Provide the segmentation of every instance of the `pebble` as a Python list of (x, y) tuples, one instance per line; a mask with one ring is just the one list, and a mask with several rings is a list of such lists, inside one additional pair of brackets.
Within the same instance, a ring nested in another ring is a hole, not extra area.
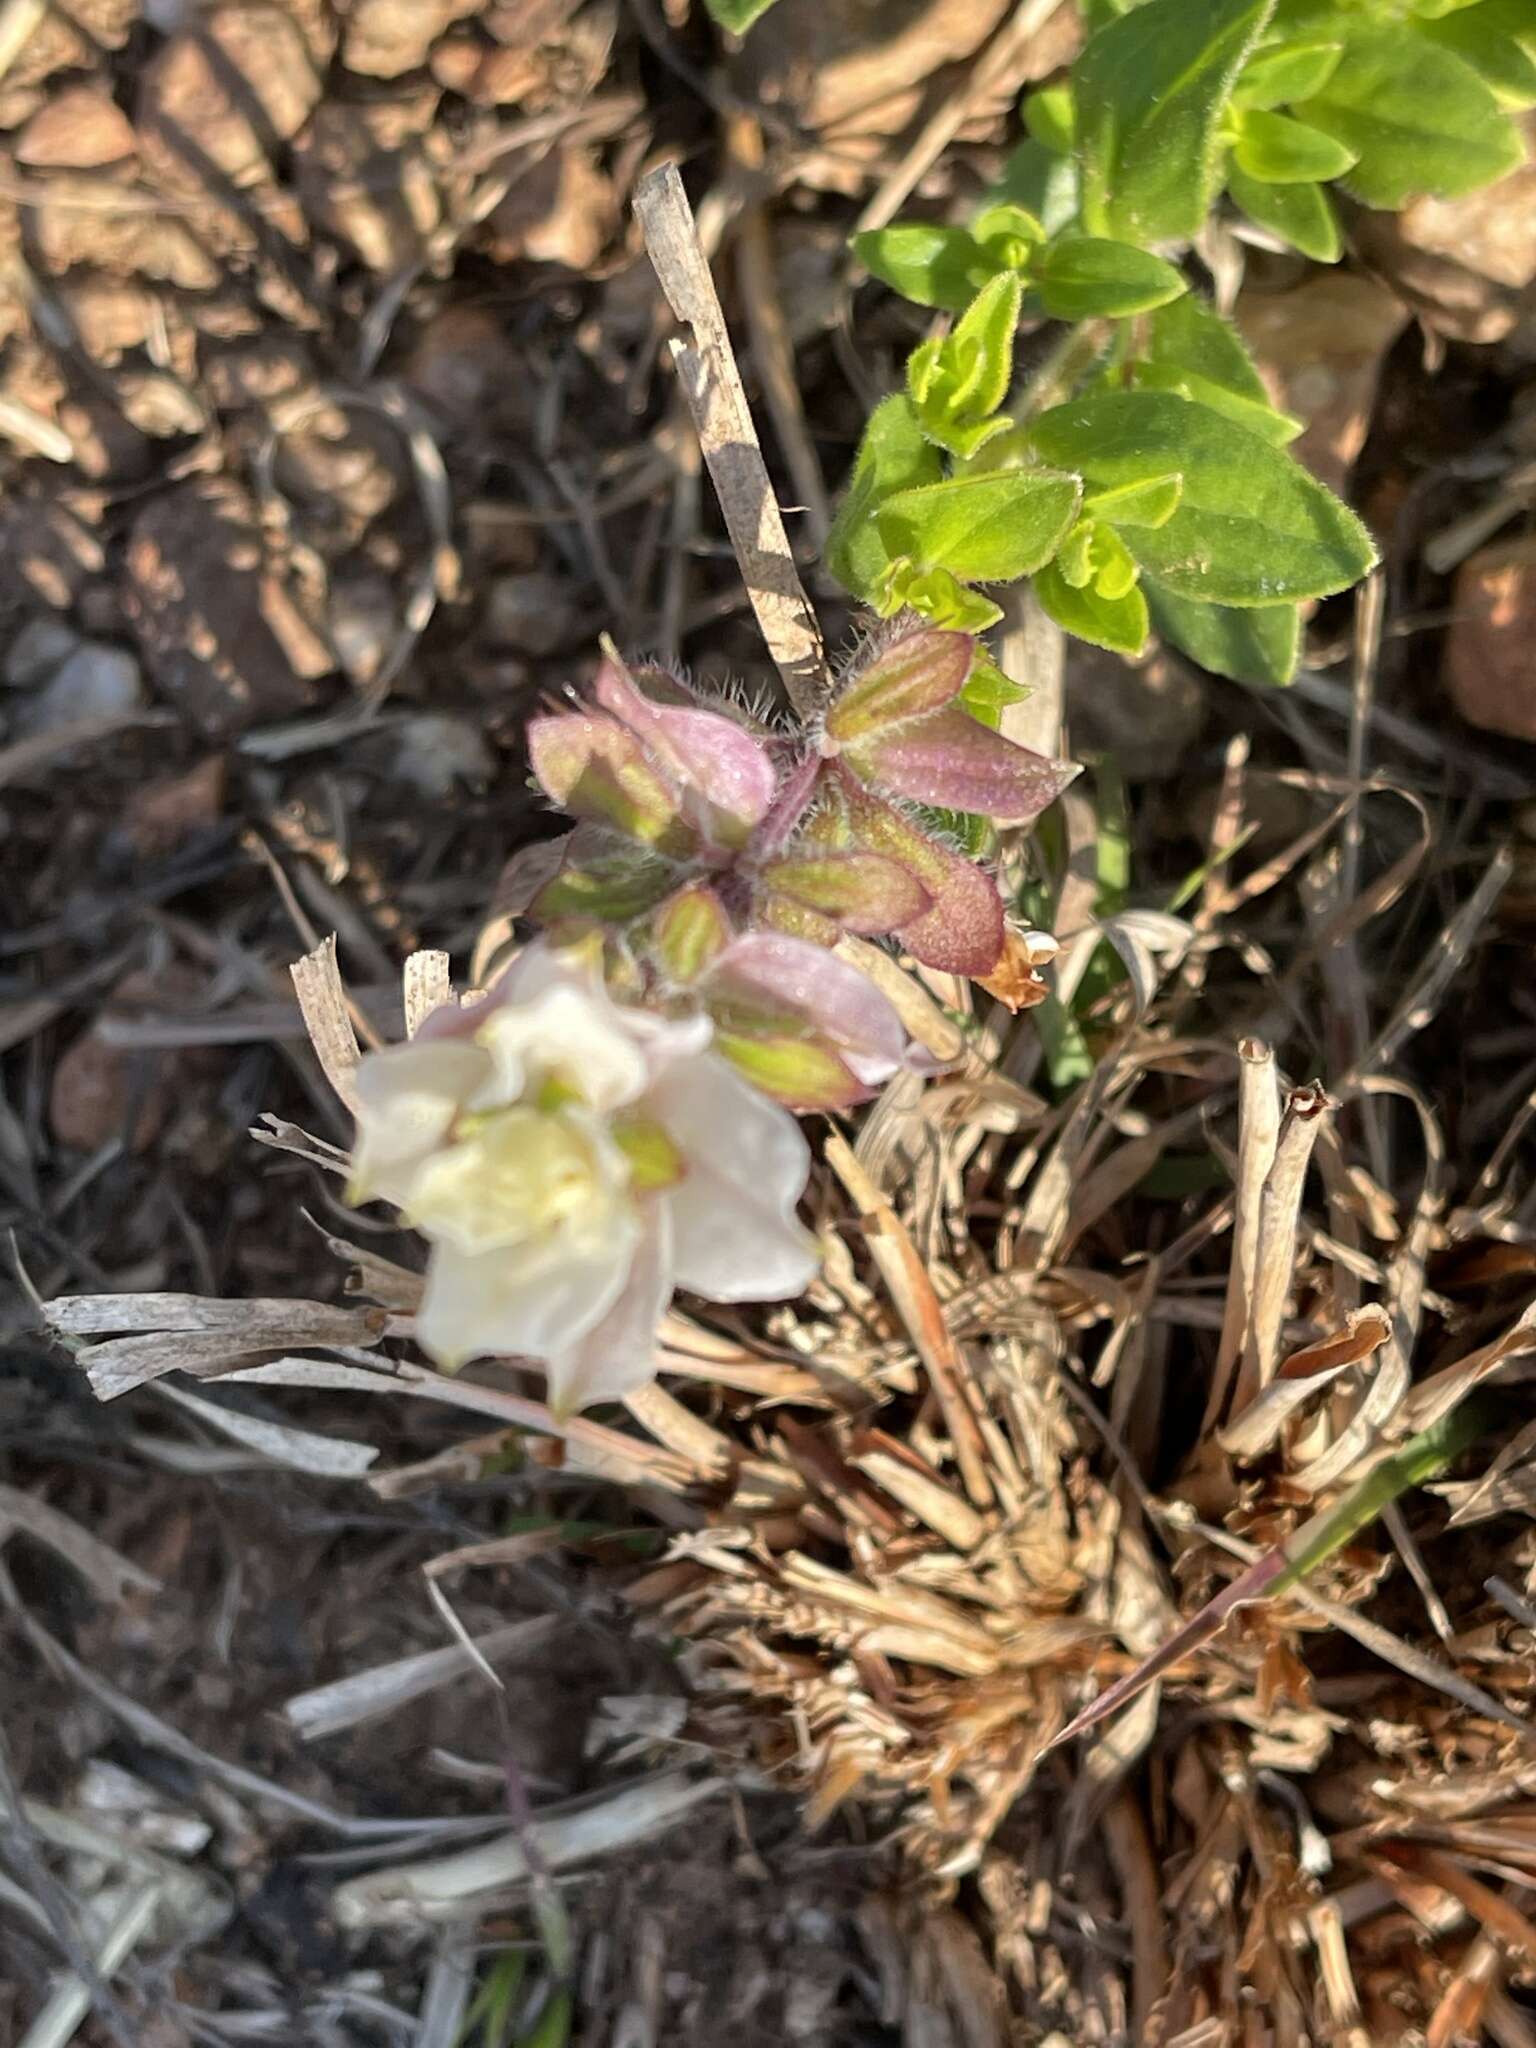
[(19, 710), (17, 721), (18, 736), (34, 737), (79, 721), (110, 716), (135, 709), (146, 701), (139, 662), (127, 650), (100, 642), (82, 641), (67, 655), (44, 684)]

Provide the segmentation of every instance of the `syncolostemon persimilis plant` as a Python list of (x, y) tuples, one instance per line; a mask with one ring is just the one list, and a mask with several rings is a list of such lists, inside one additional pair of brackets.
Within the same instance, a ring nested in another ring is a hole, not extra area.
[[(795, 1212), (811, 1163), (790, 1111), (845, 1109), (918, 1057), (890, 1000), (838, 949), (845, 937), (890, 940), (922, 967), (985, 981), (1008, 957), (1008, 913), (992, 874), (972, 854), (996, 827), (1032, 824), (1076, 771), (1015, 744), (997, 728), (1021, 689), (997, 670), (979, 637), (1002, 616), (990, 589), (1024, 579), (1061, 628), (1117, 652), (1139, 652), (1153, 627), (1215, 673), (1259, 684), (1290, 680), (1305, 605), (1353, 585), (1377, 559), (1360, 520), (1286, 452), (1302, 423), (1276, 409), (1235, 330), (1190, 287), (1183, 256), (1226, 196), (1264, 233), (1327, 262), (1341, 253), (1332, 183), (1375, 206), (1487, 184), (1523, 155), (1508, 109), (1536, 103), (1536, 0), (1084, 0), (1088, 38), (1069, 79), (1026, 103), (1030, 137), (966, 225), (899, 224), (855, 238), (866, 267), (916, 303), (956, 317), (914, 348), (902, 389), (873, 410), (826, 551), (826, 566), (876, 619), (814, 716), (776, 723), (696, 692), (662, 665), (628, 665), (610, 646), (586, 697), (533, 719), (527, 736), (535, 779), (574, 828), (513, 861), (503, 903), (534, 927), (534, 941), (478, 1003), (442, 1006), (408, 1044), (366, 1056), (357, 1072), (354, 1198), (389, 1198), (432, 1247), (418, 1337), (442, 1365), (503, 1352), (540, 1362), (557, 1410), (632, 1391), (654, 1372), (654, 1333), (675, 1285), (719, 1301), (771, 1300), (806, 1284), (816, 1253)], [(1067, 322), (1059, 348), (1030, 388), (1016, 392), (1015, 344), (1023, 323)], [(760, 0), (715, 0), (742, 27)]]

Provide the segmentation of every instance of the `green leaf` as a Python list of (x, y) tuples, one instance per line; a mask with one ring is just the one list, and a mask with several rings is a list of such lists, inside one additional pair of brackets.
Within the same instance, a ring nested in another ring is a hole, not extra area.
[(1352, 148), (1359, 158), (1348, 177), (1349, 189), (1371, 206), (1396, 210), (1417, 192), (1452, 198), (1491, 183), (1524, 160), (1520, 133), (1477, 72), (1455, 55), (1419, 35), (1398, 27), (1361, 30), (1350, 39), (1342, 63), (1322, 92), (1294, 108), (1300, 118)]
[(899, 492), (885, 501), (878, 514), (881, 537), (891, 554), (908, 553), (924, 564), (945, 567), (964, 581), (1008, 582), (1034, 571), (1051, 557), (1075, 519), (1081, 490), (1077, 478), (1045, 471), (1014, 470), (957, 479)]
[(973, 668), (958, 701), (963, 709), (980, 723), (994, 730), (999, 729), (1003, 711), (1015, 704), (1026, 701), (1032, 693), (1029, 689), (1014, 682), (1003, 673), (983, 650), (979, 650)]
[(1187, 291), (1186, 281), (1174, 265), (1129, 243), (1091, 236), (1065, 235), (1048, 245), (1031, 268), (1031, 279), (1046, 313), (1056, 318), (1075, 321), (1104, 317), (1125, 317), (1167, 304)]
[(943, 471), (941, 455), (923, 433), (914, 405), (903, 393), (882, 400), (868, 420), (845, 496), (823, 550), (827, 568), (849, 591), (871, 603), (891, 560), (874, 517), (881, 501), (898, 491), (939, 481)]
[(1234, 148), (1234, 160), (1248, 176), (1263, 182), (1284, 184), (1327, 181), (1344, 175), (1357, 159), (1354, 151), (1328, 134), (1284, 114), (1253, 109), (1240, 117)]
[(1070, 155), (1076, 146), (1076, 112), (1071, 85), (1063, 83), (1040, 89), (1026, 96), (1022, 108), (1026, 129), (1030, 136), (1045, 148), (1059, 155)]
[(1002, 616), (1001, 608), (978, 592), (961, 585), (946, 568), (917, 569), (904, 557), (893, 565), (876, 608), (884, 617), (908, 607), (937, 627), (972, 634), (981, 633), (997, 623)]
[(1105, 521), (1112, 525), (1139, 525), (1158, 527), (1164, 525), (1176, 509), (1182, 496), (1183, 480), (1181, 475), (1174, 473), (1086, 494), (1083, 503), (1083, 516)]
[(1013, 345), (1024, 289), (1018, 274), (1010, 269), (990, 279), (946, 339), (932, 338), (913, 352), (908, 364), (908, 384), (924, 434), (962, 460), (972, 457), (988, 439), (1011, 428), (1012, 421), (995, 413), (1011, 382)]
[(1280, 447), (1299, 434), (1304, 423), (1274, 409), (1262, 379), (1237, 331), (1198, 295), (1190, 294), (1153, 314), (1146, 326), (1146, 354), (1133, 370), (1137, 383), (1149, 389), (1179, 392), (1225, 414)]
[(1236, 108), (1273, 110), (1321, 92), (1338, 66), (1345, 45), (1339, 40), (1319, 40), (1292, 43), (1280, 48), (1259, 50), (1247, 63), (1234, 90), (1233, 103)]
[(1178, 470), (1184, 477), (1184, 495), (1170, 519), (1160, 528), (1128, 527), (1123, 537), (1136, 562), (1182, 596), (1210, 603), (1261, 606), (1337, 592), (1355, 583), (1378, 559), (1370, 537), (1356, 516), (1288, 455), (1206, 406), (1158, 391), (1131, 391), (1082, 400), (1048, 411), (1034, 423), (1033, 442), (1046, 462), (1082, 473), (1088, 489), (1140, 481)]
[(1155, 578), (1144, 573), (1140, 587), (1145, 592), (1151, 618), (1161, 636), (1212, 673), (1251, 685), (1284, 686), (1294, 675), (1300, 651), (1300, 613), (1297, 604), (1239, 609), (1191, 601), (1174, 593)]
[(1521, 110), (1536, 103), (1536, 9), (1530, 0), (1480, 0), (1475, 4), (1439, 19), (1421, 22), (1419, 32), (1456, 55), (1475, 70), (1504, 106)]
[(969, 232), (992, 264), (1009, 269), (1022, 270), (1028, 267), (1034, 251), (1047, 237), (1041, 222), (1031, 211), (1016, 202), (1002, 201), (985, 206), (973, 218)]
[(676, 892), (658, 913), (651, 930), (656, 950), (671, 980), (686, 986), (698, 979), (717, 956), (724, 951), (732, 936), (730, 924), (719, 897), (704, 884), (693, 884)]
[(1107, 598), (1091, 583), (1077, 589), (1067, 582), (1054, 562), (1046, 564), (1034, 577), (1033, 588), (1044, 610), (1061, 628), (1088, 642), (1118, 653), (1138, 655), (1145, 644), (1149, 623), (1147, 602), (1138, 585), (1116, 598)]
[(979, 284), (997, 268), (966, 230), (921, 223), (898, 224), (857, 234), (851, 239), (854, 252), (871, 274), (906, 298), (918, 304), (958, 312), (968, 306)]
[(1251, 179), (1235, 163), (1229, 172), (1228, 189), (1233, 201), (1256, 223), (1317, 262), (1336, 263), (1343, 251), (1343, 242), (1337, 213), (1330, 195), (1319, 184), (1274, 185)]
[(1017, 274), (1005, 273), (991, 279), (972, 302), (943, 345), (942, 358), (954, 371), (954, 409), (970, 418), (992, 415), (1006, 396), (1012, 376), (1013, 344), (1019, 317), (1023, 286)]
[(1029, 138), (1012, 151), (1004, 166), (1002, 177), (988, 192), (988, 203), (1014, 203), (1022, 206), (1039, 221), (1047, 234), (1058, 232), (1073, 220), (1078, 210), (1079, 177), (1075, 159), (1055, 154)]
[(776, 0), (705, 0), (707, 10), (717, 25), (733, 34), (742, 35), (774, 4)]
[(1221, 118), (1235, 78), (1272, 10), (1273, 0), (1150, 0), (1090, 39), (1074, 71), (1084, 224), (1091, 233), (1143, 243), (1193, 237), (1203, 224), (1219, 186)]

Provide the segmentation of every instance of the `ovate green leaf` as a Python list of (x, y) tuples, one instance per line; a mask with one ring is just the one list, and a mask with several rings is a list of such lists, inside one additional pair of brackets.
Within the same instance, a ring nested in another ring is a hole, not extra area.
[(1183, 479), (1177, 473), (1087, 493), (1083, 502), (1083, 516), (1117, 525), (1142, 525), (1156, 527), (1163, 526), (1176, 510), (1182, 495)]
[(897, 493), (880, 507), (878, 519), (882, 541), (891, 554), (909, 554), (921, 563), (945, 567), (964, 581), (1007, 582), (1034, 571), (1051, 557), (1073, 522), (1081, 496), (1076, 477), (1044, 471), (1011, 471), (951, 480)]
[(1284, 114), (1254, 109), (1241, 117), (1234, 148), (1235, 161), (1249, 177), (1265, 182), (1283, 184), (1327, 181), (1344, 175), (1356, 160), (1355, 152), (1334, 137)]
[(707, 10), (717, 25), (733, 34), (742, 35), (774, 4), (776, 0), (706, 0)]
[(1232, 85), (1273, 7), (1273, 0), (1150, 0), (1091, 37), (1074, 71), (1084, 224), (1091, 233), (1143, 243), (1193, 237), (1203, 224), (1219, 184), (1219, 126)]
[(1452, 197), (1488, 185), (1522, 161), (1523, 149), (1519, 132), (1477, 72), (1450, 51), (1411, 31), (1395, 27), (1361, 30), (1350, 38), (1343, 61), (1321, 93), (1294, 108), (1298, 117), (1354, 149), (1358, 159), (1347, 180), (1350, 189), (1371, 206), (1397, 209), (1417, 192)]
[(1454, 53), (1475, 70), (1504, 106), (1520, 109), (1536, 103), (1536, 7), (1531, 0), (1479, 0), (1477, 4), (1420, 26), (1420, 33)]
[(1198, 295), (1191, 294), (1155, 312), (1147, 323), (1145, 353), (1136, 367), (1136, 380), (1147, 388), (1180, 392), (1223, 413), (1276, 445), (1283, 446), (1301, 432), (1302, 422), (1275, 409), (1260, 375), (1237, 331)]
[(1335, 263), (1342, 253), (1343, 243), (1337, 213), (1330, 195), (1318, 184), (1274, 185), (1250, 178), (1235, 163), (1229, 172), (1228, 189), (1233, 200), (1251, 220), (1317, 262)]
[(957, 312), (968, 306), (979, 284), (998, 266), (992, 263), (967, 231), (935, 225), (915, 223), (894, 225), (853, 236), (853, 249), (870, 273), (906, 298), (920, 304)]
[(923, 434), (914, 405), (903, 393), (883, 400), (869, 417), (847, 490), (827, 540), (823, 559), (833, 575), (852, 593), (871, 602), (892, 557), (883, 543), (874, 515), (880, 503), (896, 491), (938, 481), (942, 475), (941, 455)]
[(1336, 70), (1344, 48), (1342, 41), (1319, 39), (1259, 51), (1246, 63), (1233, 94), (1233, 104), (1240, 109), (1276, 109), (1320, 93)]
[(1000, 179), (987, 195), (989, 205), (1004, 202), (1021, 205), (1038, 220), (1047, 234), (1056, 233), (1072, 221), (1078, 210), (1079, 177), (1075, 158), (1055, 154), (1033, 139), (1027, 139), (1009, 155)]
[(1030, 277), (1045, 311), (1053, 317), (1072, 321), (1106, 317), (1125, 317), (1167, 304), (1188, 289), (1182, 275), (1172, 264), (1131, 244), (1098, 237), (1066, 235), (1049, 244), (1033, 264)]
[(1153, 624), (1161, 635), (1208, 671), (1246, 684), (1278, 686), (1288, 684), (1294, 675), (1300, 648), (1300, 613), (1297, 604), (1239, 609), (1192, 601), (1174, 593), (1152, 576), (1144, 574), (1140, 587), (1145, 594)]
[(1075, 147), (1076, 131), (1076, 112), (1071, 85), (1060, 84), (1036, 90), (1025, 98), (1022, 110), (1026, 128), (1030, 136), (1047, 149), (1061, 155), (1070, 155)]
[(1044, 610), (1061, 628), (1091, 643), (1121, 654), (1138, 655), (1145, 644), (1149, 623), (1147, 602), (1138, 585), (1115, 598), (1108, 598), (1091, 582), (1079, 588), (1068, 583), (1053, 562), (1047, 564), (1035, 575), (1033, 587)]
[(1136, 390), (1076, 401), (1043, 414), (1034, 426), (1033, 441), (1044, 461), (1081, 473), (1089, 490), (1181, 472), (1184, 494), (1174, 515), (1160, 528), (1126, 527), (1122, 537), (1137, 563), (1179, 595), (1209, 603), (1262, 606), (1341, 591), (1362, 577), (1378, 558), (1370, 537), (1357, 517), (1292, 458), (1212, 409), (1169, 394)]

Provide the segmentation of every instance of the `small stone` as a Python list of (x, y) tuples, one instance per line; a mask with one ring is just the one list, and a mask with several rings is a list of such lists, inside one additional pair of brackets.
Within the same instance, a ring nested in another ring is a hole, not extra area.
[(393, 78), (424, 65), (436, 38), (456, 21), (477, 11), (482, 0), (356, 0), (347, 15), (342, 57), (347, 69), (374, 77)]
[(1474, 727), (1527, 741), (1536, 741), (1536, 673), (1531, 664), (1531, 647), (1536, 638), (1536, 535), (1529, 535), (1483, 549), (1463, 563), (1457, 575), (1444, 666), (1446, 686), (1458, 714)]
[(449, 799), (460, 784), (483, 788), (494, 774), (495, 762), (477, 725), (468, 719), (443, 714), (424, 713), (407, 716), (393, 729), (399, 747), (393, 763), (394, 778), (414, 788), (421, 797), (437, 800)]
[(64, 90), (48, 101), (28, 122), (15, 147), (16, 161), (31, 168), (95, 169), (134, 155), (137, 141), (130, 122), (107, 93), (84, 86)]
[(491, 586), (484, 617), (485, 636), (493, 643), (533, 655), (550, 655), (578, 638), (583, 626), (566, 581), (546, 571), (535, 570), (498, 578)]
[(5, 682), (12, 687), (30, 689), (45, 683), (80, 643), (80, 636), (63, 621), (44, 615), (30, 617), (12, 640), (5, 656), (3, 672)]
[(617, 224), (618, 208), (612, 182), (598, 166), (592, 151), (573, 145), (552, 152), (516, 182), (488, 218), (485, 232), (497, 261), (523, 260), (556, 264), (581, 273), (595, 265)]
[(1068, 752), (1073, 756), (1112, 756), (1128, 780), (1148, 783), (1186, 774), (1207, 715), (1206, 688), (1199, 674), (1173, 653), (1161, 649), (1135, 663), (1084, 642), (1068, 640), (1065, 687), (1068, 723)]
[(1290, 452), (1334, 491), (1342, 493), (1369, 431), (1382, 363), (1410, 316), (1399, 298), (1370, 279), (1341, 271), (1319, 272), (1294, 289), (1274, 294), (1242, 293), (1235, 308), (1235, 320), (1279, 406), (1308, 423)]
[(65, 1050), (54, 1068), (49, 1097), (49, 1122), (57, 1143), (89, 1154), (115, 1138), (126, 1135), (132, 1151), (143, 1152), (162, 1128), (168, 1104), (164, 1084), (139, 1090), (136, 1064), (129, 1050), (109, 1043), (93, 1027), (86, 1030)]
[(33, 737), (79, 721), (108, 717), (134, 710), (145, 701), (139, 663), (129, 651), (103, 643), (85, 640), (69, 653), (45, 684), (22, 708), (16, 722), (20, 736)]

